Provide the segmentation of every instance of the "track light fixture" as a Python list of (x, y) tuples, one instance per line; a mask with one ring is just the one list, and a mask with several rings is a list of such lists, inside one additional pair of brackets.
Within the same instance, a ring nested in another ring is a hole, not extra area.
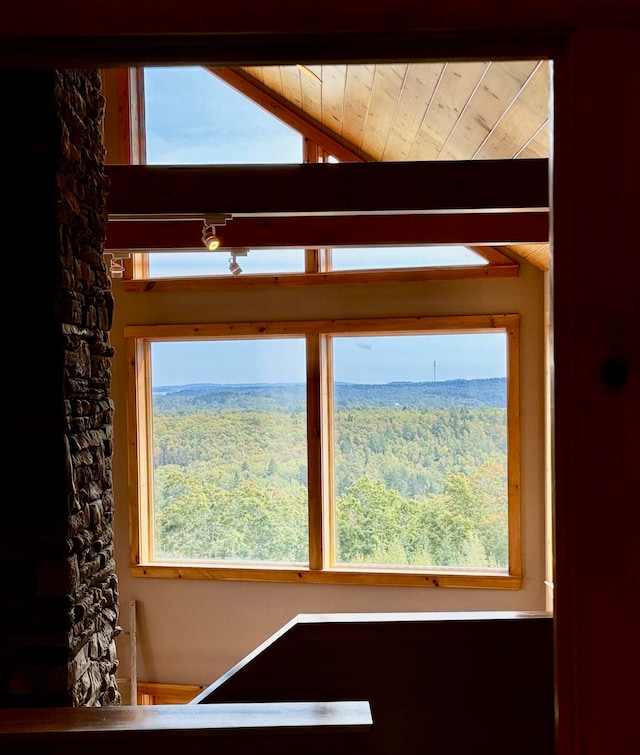
[(244, 272), (237, 261), (237, 256), (247, 256), (250, 248), (240, 247), (235, 247), (230, 249), (231, 256), (229, 258), (229, 269), (233, 276), (237, 276)]
[(123, 259), (131, 259), (131, 253), (127, 252), (115, 252), (111, 254), (109, 266), (109, 271), (112, 278), (123, 278), (125, 270)]
[(238, 263), (234, 254), (229, 259), (229, 269), (233, 276), (237, 276), (242, 273), (242, 269)]
[(221, 247), (221, 241), (217, 236), (216, 231), (216, 227), (225, 227), (227, 220), (232, 219), (232, 216), (228, 214), (223, 215), (213, 215), (205, 216), (204, 221), (202, 235), (202, 241), (205, 247), (210, 251), (215, 251)]
[(210, 251), (214, 251), (220, 247), (220, 241), (216, 235), (215, 226), (209, 226), (205, 225), (203, 229), (202, 240), (206, 248)]

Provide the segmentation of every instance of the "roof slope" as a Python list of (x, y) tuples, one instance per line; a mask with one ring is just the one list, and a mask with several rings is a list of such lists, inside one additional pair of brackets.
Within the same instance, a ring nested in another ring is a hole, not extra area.
[[(275, 66), (209, 69), (214, 73), (317, 143), (340, 160), (389, 161), (510, 159), (549, 157), (549, 66), (546, 60), (470, 62)], [(508, 247), (519, 256), (545, 270), (549, 265), (549, 244), (520, 245)]]

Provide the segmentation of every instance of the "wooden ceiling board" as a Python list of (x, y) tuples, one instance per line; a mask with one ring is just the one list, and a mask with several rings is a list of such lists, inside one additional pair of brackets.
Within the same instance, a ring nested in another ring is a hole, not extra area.
[(312, 118), (318, 122), (322, 122), (322, 84), (320, 79), (314, 77), (303, 71), (296, 69), (298, 71), (302, 105), (302, 109)]
[(388, 136), (407, 72), (409, 68), (409, 64), (399, 65), (376, 66), (368, 115), (364, 131), (362, 146), (367, 153), (381, 160), (386, 146)]
[(549, 244), (519, 244), (506, 247), (519, 257), (529, 262), (535, 266), (543, 270), (548, 271), (550, 266), (550, 249)]
[(263, 74), (262, 67), (254, 66), (256, 67), (247, 67), (243, 69), (247, 73), (258, 82), (264, 86), (264, 78)]
[(502, 159), (515, 157), (523, 145), (527, 143), (545, 123), (549, 114), (549, 68), (546, 62), (542, 61), (512, 104), (506, 111), (472, 159)]
[(342, 130), (342, 136), (360, 149), (362, 146), (365, 126), (370, 105), (376, 66), (371, 64), (348, 65), (345, 85)]
[(409, 160), (437, 160), (462, 112), (480, 84), (489, 66), (488, 62), (458, 63), (447, 63), (440, 80), (439, 86), (432, 99), (428, 113), (409, 153)]
[(445, 63), (426, 64), (410, 64), (406, 73), (383, 153), (379, 159), (384, 161), (401, 160), (407, 160), (412, 146), (427, 115), (431, 101), (438, 88), (439, 82), (445, 67)]
[(482, 80), (454, 128), (440, 156), (441, 159), (471, 159), (506, 110), (512, 103), (536, 68), (536, 61), (521, 61), (505, 62), (497, 61), (491, 63)]
[(342, 65), (323, 65), (321, 73), (322, 83), (322, 124), (339, 135), (342, 133), (343, 112), (345, 97), (346, 71), (346, 66)]
[(550, 246), (548, 244), (532, 252), (524, 258), (529, 262), (540, 269), (547, 271), (550, 269)]
[[(364, 159), (381, 161), (534, 158), (549, 156), (549, 66), (547, 61), (518, 61), (334, 65), (309, 65), (304, 72), (294, 65), (247, 67), (243, 70), (265, 88), (281, 98), (284, 108), (288, 106), (309, 124), (319, 124)], [(549, 244), (516, 244), (506, 249), (544, 270), (549, 270)], [(340, 159), (350, 159), (348, 149)]]
[(550, 153), (550, 144), (549, 121), (547, 119), (534, 135), (519, 151), (516, 155), (517, 158), (528, 158), (549, 157)]
[(288, 99), (287, 93), (284, 92), (282, 85), (282, 79), (279, 66), (262, 66), (260, 69), (262, 77), (262, 81), (266, 87), (270, 89), (279, 95), (284, 96)]
[[(298, 68), (294, 66), (283, 66), (280, 68), (282, 91), (286, 95), (286, 99), (298, 108), (304, 109), (302, 90), (302, 74)], [(253, 69), (246, 69), (250, 74)]]

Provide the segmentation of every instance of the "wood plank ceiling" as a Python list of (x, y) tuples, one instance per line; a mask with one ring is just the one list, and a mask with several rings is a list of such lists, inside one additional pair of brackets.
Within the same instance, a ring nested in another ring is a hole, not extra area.
[[(234, 69), (215, 68), (211, 71), (320, 144), (341, 160), (392, 161), (549, 158), (549, 66), (547, 61), (522, 60), (516, 61), (243, 67)], [(549, 268), (549, 244), (520, 244), (508, 247), (516, 254), (543, 269)]]

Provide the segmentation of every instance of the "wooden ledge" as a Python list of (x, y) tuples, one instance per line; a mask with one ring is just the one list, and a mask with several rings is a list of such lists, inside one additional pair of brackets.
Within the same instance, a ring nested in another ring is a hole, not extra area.
[[(251, 703), (199, 705), (126, 706), (101, 708), (0, 709), (0, 751), (11, 752), (10, 744), (19, 747), (19, 753), (62, 753), (81, 743), (91, 747), (92, 753), (114, 752), (114, 747), (118, 747), (118, 755), (140, 752), (140, 747), (152, 749), (154, 754), (176, 752), (177, 740), (189, 739), (189, 746), (203, 745), (212, 739), (216, 740), (216, 752), (272, 752), (272, 743), (277, 742), (277, 752), (327, 752), (327, 746), (331, 751), (364, 753), (372, 725), (369, 703), (364, 701), (331, 702)], [(239, 744), (240, 738), (246, 745)]]

